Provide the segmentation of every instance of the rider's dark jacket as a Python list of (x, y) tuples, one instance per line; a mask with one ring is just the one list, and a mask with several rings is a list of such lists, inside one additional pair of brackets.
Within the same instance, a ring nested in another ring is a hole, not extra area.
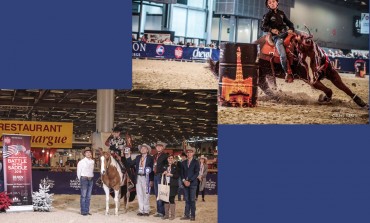
[[(294, 31), (294, 25), (287, 17), (284, 12), (278, 9), (277, 8), (276, 12), (273, 10), (269, 10), (269, 12), (264, 15), (261, 26), (262, 31), (267, 32), (271, 32), (272, 29), (277, 29), (280, 33), (285, 32), (287, 31), (287, 27), (292, 30)], [(276, 34), (271, 34), (274, 35)]]
[(126, 145), (125, 140), (123, 138), (119, 137), (117, 138), (111, 137), (109, 141), (109, 148), (111, 153), (113, 153), (117, 154), (120, 158), (121, 154), (121, 149), (120, 151), (119, 146), (123, 145), (124, 146)]

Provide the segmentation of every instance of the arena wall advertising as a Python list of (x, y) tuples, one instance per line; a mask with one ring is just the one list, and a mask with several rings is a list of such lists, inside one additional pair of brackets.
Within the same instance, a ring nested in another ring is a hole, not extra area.
[(32, 178), (31, 155), (31, 136), (27, 135), (21, 135), (3, 134), (4, 142), (3, 150), (4, 168), (4, 185), (9, 197), (12, 201), (12, 205), (8, 211), (33, 211), (32, 200)]
[(150, 43), (136, 42), (132, 42), (132, 58), (150, 58), (167, 59), (190, 60), (206, 60), (211, 57), (214, 60), (218, 60), (219, 56), (219, 50), (210, 48), (190, 47), (186, 47), (174, 45), (154, 44)]

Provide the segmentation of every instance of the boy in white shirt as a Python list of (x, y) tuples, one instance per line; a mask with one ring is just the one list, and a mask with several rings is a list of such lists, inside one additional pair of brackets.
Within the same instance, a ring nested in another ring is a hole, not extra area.
[(81, 215), (91, 215), (91, 213), (89, 213), (90, 205), (91, 193), (92, 191), (94, 171), (94, 161), (92, 158), (92, 152), (90, 148), (86, 147), (83, 152), (84, 158), (78, 162), (77, 169), (77, 176), (80, 181), (81, 189), (80, 205), (81, 209)]

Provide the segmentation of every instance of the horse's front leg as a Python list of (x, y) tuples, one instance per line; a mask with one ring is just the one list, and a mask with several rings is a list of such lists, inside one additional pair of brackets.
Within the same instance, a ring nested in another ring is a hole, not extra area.
[(361, 98), (350, 90), (343, 82), (340, 76), (337, 71), (332, 68), (327, 68), (330, 69), (327, 76), (328, 76), (327, 78), (339, 89), (346, 93), (346, 94), (352, 98), (352, 99), (358, 106), (363, 107), (368, 107), (368, 104), (364, 102)]
[(110, 197), (109, 188), (104, 184), (103, 183), (103, 188), (105, 192), (106, 198), (106, 208), (105, 215), (109, 215), (109, 195)]
[(115, 195), (114, 199), (115, 203), (115, 215), (118, 216), (119, 203), (120, 195), (120, 190), (114, 190)]
[(319, 100), (317, 101), (322, 102), (330, 102), (332, 97), (332, 90), (321, 83), (320, 80), (316, 80), (312, 86), (317, 89), (322, 91), (326, 94), (325, 95), (321, 95), (319, 96)]

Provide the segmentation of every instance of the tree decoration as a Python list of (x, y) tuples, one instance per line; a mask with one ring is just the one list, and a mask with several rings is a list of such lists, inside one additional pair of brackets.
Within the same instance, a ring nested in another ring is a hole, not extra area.
[(50, 185), (46, 179), (42, 179), (40, 184), (39, 185), (39, 191), (37, 192), (33, 192), (32, 198), (33, 200), (33, 205), (34, 211), (42, 211), (49, 212), (52, 208), (53, 194), (49, 194), (48, 192), (50, 191)]

